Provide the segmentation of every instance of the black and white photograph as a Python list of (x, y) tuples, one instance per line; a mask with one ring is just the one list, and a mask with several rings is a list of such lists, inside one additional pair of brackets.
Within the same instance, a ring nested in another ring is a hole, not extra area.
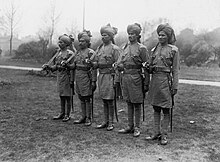
[(220, 29), (220, 0), (215, 0), (0, 0), (0, 162), (220, 162)]

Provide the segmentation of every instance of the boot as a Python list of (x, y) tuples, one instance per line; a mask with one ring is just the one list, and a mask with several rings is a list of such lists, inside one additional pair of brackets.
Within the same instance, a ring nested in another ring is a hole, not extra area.
[(82, 117), (79, 119), (74, 121), (74, 124), (81, 124), (86, 122), (86, 117)]
[(111, 101), (108, 101), (108, 105), (109, 109), (110, 120), (107, 129), (106, 127), (107, 131), (110, 131), (114, 129), (114, 111), (113, 100), (109, 100)]
[(65, 98), (62, 96), (60, 96), (60, 97), (61, 111), (58, 115), (53, 117), (53, 120), (59, 120), (64, 118), (65, 114)]
[(122, 129), (118, 131), (118, 133), (123, 134), (134, 133), (134, 126), (130, 127), (129, 125), (127, 128)]
[(104, 122), (102, 122), (102, 124), (96, 126), (97, 129), (107, 128), (109, 124), (109, 113), (108, 104), (107, 100), (103, 100), (104, 106)]
[(164, 133), (161, 137), (161, 139), (160, 144), (163, 145), (167, 145), (168, 141), (166, 133), (165, 135)]
[(87, 117), (85, 121), (85, 126), (89, 126), (93, 123), (92, 122), (91, 118), (89, 118)]
[(91, 105), (90, 100), (87, 100), (86, 103), (86, 110), (87, 116), (86, 114), (87, 118), (86, 116), (85, 126), (90, 126), (92, 124), (91, 115)]
[(65, 115), (62, 113), (58, 114), (58, 115), (53, 117), (53, 120), (58, 120), (63, 119)]
[(139, 137), (141, 132), (140, 131), (140, 127), (141, 113), (141, 104), (137, 103), (134, 104), (135, 116), (134, 114), (135, 118), (135, 125), (134, 132), (133, 136), (135, 137)]
[(109, 123), (107, 122), (108, 123), (104, 122), (101, 124), (96, 126), (96, 130), (97, 129), (107, 128)]
[(166, 145), (168, 142), (167, 136), (168, 137), (167, 135), (169, 126), (170, 118), (170, 109), (168, 108), (162, 108), (164, 117), (163, 119), (162, 130), (162, 134), (160, 144), (162, 145)]
[(134, 108), (132, 103), (131, 102), (127, 102), (128, 110), (128, 127), (120, 130), (117, 132), (124, 134), (130, 133), (134, 133)]
[(67, 105), (67, 109), (66, 114), (63, 119), (63, 120), (61, 121), (66, 122), (70, 120), (70, 116), (71, 106), (70, 97), (68, 96), (66, 97), (65, 97)]
[(66, 114), (62, 121), (65, 122), (69, 121), (70, 119), (71, 118), (67, 115)]
[(135, 127), (134, 130), (133, 136), (135, 137), (139, 137), (140, 135), (140, 128), (139, 127)]
[(148, 140), (161, 140), (161, 134), (153, 134), (155, 135), (148, 136), (144, 139)]
[(74, 121), (74, 124), (81, 124), (86, 122), (86, 104), (84, 100), (83, 101), (81, 97), (81, 115), (80, 119)]

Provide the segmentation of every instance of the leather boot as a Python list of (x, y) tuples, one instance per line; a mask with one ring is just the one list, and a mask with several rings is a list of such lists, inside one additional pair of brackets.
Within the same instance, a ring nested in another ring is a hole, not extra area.
[(92, 124), (91, 115), (91, 105), (90, 100), (86, 100), (86, 114), (87, 112), (85, 124), (86, 126), (90, 126)]
[(105, 122), (101, 124), (96, 126), (96, 130), (97, 129), (107, 128), (109, 123), (107, 122), (108, 123)]
[(53, 117), (53, 120), (58, 120), (63, 119), (65, 115), (62, 113), (58, 114), (58, 115)]
[(70, 120), (70, 116), (66, 115), (65, 116), (62, 121), (65, 122), (66, 122)]
[(144, 139), (148, 140), (161, 140), (161, 134), (153, 134), (155, 135), (148, 136)]
[(133, 136), (135, 137), (139, 137), (141, 132), (140, 133), (140, 128), (139, 127), (135, 127), (134, 130)]
[(86, 117), (82, 117), (79, 119), (74, 121), (74, 124), (81, 124), (86, 122)]
[(122, 129), (118, 131), (118, 133), (123, 134), (134, 133), (134, 127), (132, 126), (133, 127), (128, 126), (127, 128)]
[(62, 96), (60, 96), (60, 97), (61, 111), (58, 115), (53, 117), (53, 120), (59, 120), (64, 118), (65, 114), (65, 98)]
[(74, 124), (81, 124), (86, 122), (86, 104), (84, 100), (81, 99), (83, 98), (80, 98), (81, 102), (81, 115), (80, 119), (74, 121)]
[(164, 133), (161, 137), (161, 139), (160, 144), (163, 145), (167, 145), (168, 141), (166, 133), (165, 135)]
[(65, 122), (69, 121), (70, 120), (70, 116), (71, 106), (70, 97), (68, 96), (66, 97), (65, 97), (67, 105), (66, 107), (67, 107), (66, 115), (64, 117), (62, 121)]
[(93, 123), (92, 122), (91, 118), (89, 118), (87, 117), (85, 122), (85, 126), (89, 126)]
[(102, 124), (96, 126), (97, 129), (107, 128), (109, 124), (109, 113), (108, 104), (107, 100), (103, 100), (104, 106), (103, 105), (104, 109), (104, 122), (102, 122)]
[(110, 118), (108, 126), (106, 129), (108, 130), (106, 131), (110, 131), (114, 129), (114, 111), (113, 100), (109, 100), (108, 103), (109, 112)]
[(118, 131), (118, 133), (126, 134), (129, 133), (134, 133), (134, 108), (132, 103), (131, 102), (127, 102), (128, 114), (128, 127), (126, 128), (124, 128)]

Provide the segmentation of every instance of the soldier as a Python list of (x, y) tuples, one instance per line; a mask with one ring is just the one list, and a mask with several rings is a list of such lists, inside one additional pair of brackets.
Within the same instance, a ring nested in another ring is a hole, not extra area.
[(113, 103), (115, 95), (113, 87), (117, 84), (118, 84), (118, 78), (115, 72), (113, 67), (115, 62), (116, 62), (120, 54), (120, 50), (119, 47), (114, 44), (114, 37), (117, 33), (117, 28), (111, 27), (109, 23), (108, 25), (101, 27), (100, 32), (102, 36), (103, 45), (99, 46), (96, 52), (96, 65), (97, 63), (99, 69), (98, 84), (100, 97), (102, 98), (104, 107), (104, 120), (102, 124), (96, 126), (98, 127), (95, 128), (100, 129), (105, 128), (109, 131), (113, 130), (114, 128), (113, 122), (114, 118), (114, 105)]
[[(58, 40), (58, 45), (60, 49), (57, 52), (48, 63), (43, 65), (42, 67), (43, 69), (47, 69), (53, 71), (57, 71), (57, 89), (60, 97), (61, 107), (61, 111), (59, 115), (52, 118), (55, 120), (62, 119), (64, 123), (71, 119), (70, 118), (71, 102), (70, 103), (71, 98), (70, 75), (70, 69), (74, 68), (70, 65), (73, 60), (74, 54), (72, 51), (67, 49), (70, 44), (72, 43), (70, 39), (67, 35), (61, 35)], [(66, 110), (65, 108), (66, 106)]]
[[(129, 41), (123, 48), (123, 53), (121, 57), (119, 59), (117, 63), (118, 70), (123, 71), (122, 78), (123, 98), (126, 100), (128, 109), (128, 127), (124, 129), (119, 130), (119, 133), (133, 133), (133, 137), (138, 137), (140, 134), (140, 127), (141, 109), (141, 105), (143, 102), (144, 98), (144, 94), (148, 91), (149, 83), (149, 76), (147, 72), (142, 73), (142, 63), (146, 62), (148, 58), (148, 54), (147, 49), (144, 45), (140, 43), (140, 38), (141, 28), (140, 24), (136, 23), (135, 24), (129, 25), (128, 24), (127, 30)], [(134, 120), (135, 117), (135, 122)]]
[[(154, 111), (154, 135), (145, 138), (148, 140), (160, 140), (160, 145), (165, 145), (168, 143), (167, 136), (170, 119), (170, 111), (172, 107), (172, 97), (177, 93), (178, 85), (179, 61), (179, 55), (178, 48), (173, 45), (176, 40), (174, 32), (172, 28), (167, 24), (162, 24), (157, 27), (157, 31), (159, 42), (156, 47), (152, 49), (152, 53), (150, 57), (149, 68), (149, 72), (153, 75), (150, 84), (149, 95), (149, 99), (150, 103), (153, 107)], [(161, 123), (161, 111), (163, 111), (163, 120)], [(160, 130), (162, 126), (162, 131)]]
[(92, 62), (94, 58), (95, 53), (92, 49), (88, 48), (90, 47), (91, 34), (90, 31), (88, 31), (84, 30), (84, 31), (78, 34), (78, 38), (79, 44), (80, 49), (78, 50), (74, 61), (76, 69), (75, 71), (76, 91), (81, 102), (81, 110), (82, 115), (80, 119), (75, 121), (74, 120), (74, 124), (78, 124), (85, 123), (86, 126), (90, 126), (92, 124), (91, 117), (91, 111), (92, 107), (91, 103), (92, 95), (96, 88), (97, 73), (96, 72), (97, 70), (92, 69)]

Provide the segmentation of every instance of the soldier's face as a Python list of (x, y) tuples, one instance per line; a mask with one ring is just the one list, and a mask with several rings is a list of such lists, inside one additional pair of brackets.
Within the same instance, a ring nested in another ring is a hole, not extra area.
[(61, 40), (58, 41), (58, 46), (62, 49), (66, 48), (67, 47), (66, 43)]
[(163, 45), (168, 43), (168, 38), (167, 34), (163, 31), (160, 31), (158, 35), (158, 37), (159, 43)]
[(138, 41), (137, 40), (137, 36), (133, 31), (129, 31), (131, 32), (128, 32), (128, 38), (131, 43), (134, 42)]
[(103, 33), (102, 35), (102, 39), (103, 43), (109, 43), (111, 41), (111, 37), (106, 33)]
[(87, 42), (83, 39), (79, 39), (79, 45), (80, 49), (85, 49), (87, 46)]

